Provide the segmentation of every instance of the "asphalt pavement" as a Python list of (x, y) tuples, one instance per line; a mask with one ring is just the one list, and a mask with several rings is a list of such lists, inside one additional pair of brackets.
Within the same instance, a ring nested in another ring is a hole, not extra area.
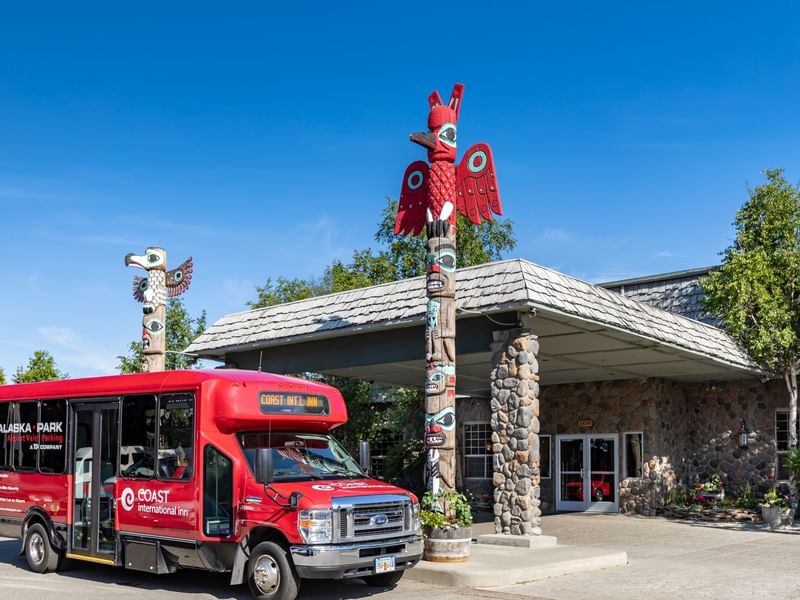
[[(760, 524), (741, 525), (676, 522), (665, 519), (611, 515), (565, 514), (544, 517), (543, 533), (557, 536), (559, 543), (628, 552), (629, 565), (555, 577), (531, 583), (500, 587), (493, 586), (490, 578), (478, 589), (437, 586), (404, 578), (393, 590), (377, 590), (358, 580), (338, 581), (303, 581), (299, 600), (417, 599), (434, 597), (438, 600), (463, 600), (468, 597), (502, 600), (618, 600), (622, 598), (657, 600), (714, 600), (744, 598), (777, 598), (800, 599), (800, 528), (770, 531)], [(22, 556), (17, 556), (19, 541), (0, 538), (0, 600), (28, 600), (70, 598), (85, 600), (142, 600), (171, 598), (250, 599), (247, 586), (229, 587), (227, 575), (193, 571), (160, 576), (74, 561), (59, 573), (40, 575), (29, 571)], [(486, 533), (491, 525), (478, 525), (475, 533)]]

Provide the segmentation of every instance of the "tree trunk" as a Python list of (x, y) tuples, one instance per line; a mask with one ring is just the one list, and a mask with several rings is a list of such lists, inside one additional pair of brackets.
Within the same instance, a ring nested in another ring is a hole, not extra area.
[(793, 365), (784, 372), (784, 378), (788, 389), (790, 402), (789, 404), (788, 433), (788, 445), (789, 449), (797, 447), (798, 443), (797, 432), (798, 391), (797, 380), (797, 367)]

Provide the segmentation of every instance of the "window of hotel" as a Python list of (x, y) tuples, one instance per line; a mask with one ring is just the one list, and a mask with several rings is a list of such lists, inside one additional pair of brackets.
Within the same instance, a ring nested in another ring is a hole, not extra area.
[(539, 435), (540, 443), (540, 477), (543, 479), (547, 479), (551, 478), (551, 435)]
[(623, 455), (623, 469), (622, 478), (639, 478), (643, 477), (643, 432), (624, 432)]
[(492, 478), (492, 453), (490, 424), (482, 422), (464, 423), (464, 470), (465, 478), (472, 479), (481, 479)]
[(789, 480), (789, 474), (784, 465), (786, 454), (789, 448), (789, 415), (788, 411), (776, 411), (775, 418), (775, 441), (776, 467), (775, 465), (776, 480)]
[(377, 439), (371, 444), (370, 455), (370, 475), (379, 479), (383, 479), (385, 475), (385, 461), (391, 449), (398, 444), (405, 441), (406, 437), (405, 433), (401, 431), (395, 431), (385, 428), (380, 430)]

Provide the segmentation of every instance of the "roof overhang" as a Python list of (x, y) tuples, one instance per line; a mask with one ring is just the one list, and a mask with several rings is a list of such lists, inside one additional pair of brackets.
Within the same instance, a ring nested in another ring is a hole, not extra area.
[[(488, 397), (492, 355), (493, 331), (525, 327), (539, 337), (540, 349), (538, 357), (541, 385), (656, 377), (685, 382), (699, 382), (756, 378), (761, 377), (761, 372), (614, 327), (530, 303), (501, 307), (478, 314), (461, 313), (457, 320), (457, 394), (479, 397)], [(425, 379), (423, 318), (415, 318), (399, 322), (341, 330), (321, 331), (288, 339), (231, 347), (205, 356), (222, 360), (237, 367), (283, 373), (316, 372), (371, 381), (379, 384), (421, 387)]]

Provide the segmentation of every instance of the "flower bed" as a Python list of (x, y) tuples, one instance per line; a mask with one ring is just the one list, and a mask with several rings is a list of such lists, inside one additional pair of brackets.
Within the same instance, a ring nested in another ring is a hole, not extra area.
[(692, 506), (669, 506), (659, 509), (658, 515), (666, 518), (696, 521), (729, 522), (759, 522), (762, 520), (760, 510), (745, 509), (732, 507), (720, 508), (694, 505)]

